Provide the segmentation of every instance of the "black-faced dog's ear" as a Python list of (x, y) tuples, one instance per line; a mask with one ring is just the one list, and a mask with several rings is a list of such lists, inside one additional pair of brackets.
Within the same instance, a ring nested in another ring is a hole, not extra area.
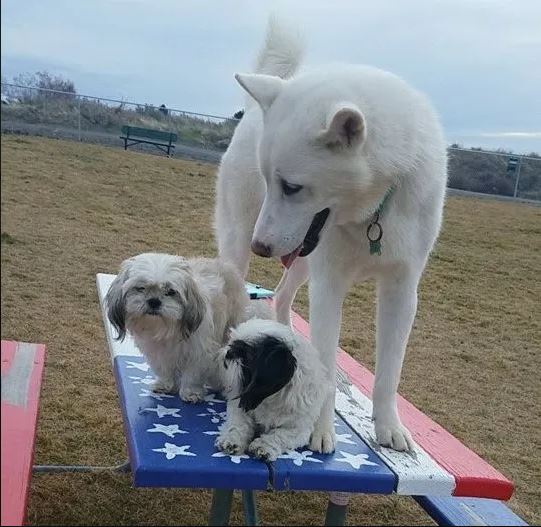
[(252, 347), (246, 342), (242, 340), (234, 340), (229, 346), (225, 358), (227, 361), (236, 360), (245, 360), (248, 354), (252, 351)]
[(116, 340), (124, 341), (126, 333), (126, 326), (125, 322), (126, 316), (126, 297), (123, 292), (122, 287), (128, 275), (127, 269), (123, 269), (113, 281), (105, 298), (105, 302), (107, 307), (107, 314), (109, 320), (118, 333)]
[(242, 362), (242, 389), (239, 399), (239, 406), (246, 411), (253, 410), (266, 398), (276, 393), (289, 383), (294, 374), (296, 367), (296, 361), (291, 349), (283, 340), (268, 335), (261, 338), (250, 346), (250, 352)]
[(180, 322), (182, 338), (187, 339), (192, 333), (196, 331), (202, 322), (206, 312), (206, 303), (194, 279), (188, 275), (185, 280), (185, 294), (184, 311), (183, 316)]

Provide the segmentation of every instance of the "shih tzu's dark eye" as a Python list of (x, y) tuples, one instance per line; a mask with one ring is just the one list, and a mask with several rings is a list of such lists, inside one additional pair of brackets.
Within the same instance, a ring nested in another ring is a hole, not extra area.
[(134, 289), (138, 292), (144, 292), (145, 288), (146, 287), (140, 286), (138, 287), (137, 287)]
[(288, 196), (291, 195), (298, 193), (304, 187), (301, 185), (293, 184), (289, 183), (284, 180), (281, 180), (281, 185), (283, 193)]
[(170, 288), (166, 291), (165, 295), (168, 296), (172, 296), (176, 295), (176, 290), (175, 290), (171, 288)]

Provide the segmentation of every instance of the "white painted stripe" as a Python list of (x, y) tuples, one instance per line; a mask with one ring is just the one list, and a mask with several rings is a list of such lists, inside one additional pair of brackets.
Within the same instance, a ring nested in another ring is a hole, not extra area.
[(455, 487), (454, 477), (433, 460), (426, 451), (417, 445), (412, 453), (400, 452), (378, 445), (372, 420), (372, 401), (346, 379), (344, 374), (340, 372), (338, 385), (336, 393), (336, 410), (349, 425), (365, 442), (375, 453), (398, 477), (397, 494), (406, 495), (422, 495), (451, 496)]
[(142, 355), (135, 345), (132, 337), (128, 333), (122, 342), (115, 339), (117, 335), (116, 331), (109, 321), (105, 304), (105, 297), (116, 275), (98, 273), (96, 279), (99, 301), (101, 310), (107, 339), (112, 361), (117, 356), (134, 356), (141, 357)]

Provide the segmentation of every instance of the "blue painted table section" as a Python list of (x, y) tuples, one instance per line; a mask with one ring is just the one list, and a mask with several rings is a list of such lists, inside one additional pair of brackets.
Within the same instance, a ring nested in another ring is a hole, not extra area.
[(514, 513), (503, 503), (497, 500), (473, 498), (441, 497), (436, 497), (432, 496), (424, 497), (419, 497), (415, 498), (420, 504), (439, 525), (444, 526), (462, 526), (479, 525), (502, 526), (527, 526), (528, 524)]
[(273, 474), (273, 488), (280, 490), (324, 490), (363, 493), (373, 493), (390, 494), (396, 489), (396, 476), (350, 428), (340, 416), (335, 415), (335, 426), (337, 437), (337, 444), (336, 451), (329, 455), (316, 454), (307, 449), (301, 449), (289, 453), (282, 456), (272, 464)]
[(214, 445), (219, 425), (225, 416), (226, 403), (208, 395), (206, 403), (196, 404), (184, 403), (176, 396), (152, 393), (150, 384), (154, 376), (142, 358), (117, 356), (115, 360), (115, 373), (119, 389), (134, 482), (135, 486), (162, 487), (225, 488), (248, 489), (267, 489), (268, 469), (265, 463), (242, 456), (227, 456), (217, 450)]
[(396, 476), (375, 455), (372, 451), (340, 417), (336, 416), (338, 442), (336, 453), (329, 455), (316, 454), (305, 448), (286, 453), (271, 465), (245, 456), (230, 456), (218, 451), (214, 445), (218, 429), (225, 419), (226, 403), (213, 395), (208, 395), (204, 403), (196, 404), (183, 403), (177, 396), (152, 393), (151, 387), (154, 377), (143, 357), (117, 355), (114, 360), (114, 368), (120, 395), (131, 464), (135, 485), (149, 487), (225, 488), (232, 489), (275, 489), (320, 490), (390, 494), (396, 488)]

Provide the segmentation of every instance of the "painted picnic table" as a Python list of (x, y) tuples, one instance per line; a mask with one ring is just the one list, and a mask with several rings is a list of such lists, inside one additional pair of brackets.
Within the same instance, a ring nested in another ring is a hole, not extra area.
[[(224, 421), (226, 405), (216, 394), (210, 394), (202, 404), (186, 404), (176, 396), (152, 393), (153, 372), (129, 336), (121, 343), (114, 339), (114, 331), (107, 318), (103, 300), (115, 275), (97, 274), (97, 284), (107, 337), (121, 401), (134, 486), (197, 487), (220, 489), (245, 489), (245, 504), (253, 506), (252, 489), (295, 490), (325, 490), (331, 492), (330, 510), (337, 508), (335, 516), (326, 520), (335, 521), (345, 514), (346, 493), (398, 494), (425, 497), (469, 496), (507, 500), (513, 492), (513, 484), (443, 429), (404, 400), (400, 400), (401, 410), (417, 444), (413, 452), (402, 453), (377, 445), (371, 420), (371, 401), (369, 396), (374, 376), (341, 350), (338, 355), (342, 372), (339, 377), (335, 423), (338, 442), (335, 453), (327, 455), (314, 453), (306, 448), (288, 452), (271, 463), (264, 463), (246, 455), (230, 456), (218, 451), (214, 445), (219, 426)], [(308, 324), (297, 315), (293, 315), (294, 328), (304, 335), (308, 335)], [(216, 492), (213, 510), (219, 509), (220, 499), (230, 503), (230, 496)], [(223, 511), (210, 522), (226, 519)], [(254, 521), (254, 516), (248, 515), (247, 521)]]
[(42, 345), (1, 340), (1, 347), (1, 525), (22, 525), (24, 521), (33, 456), (40, 390), (46, 347)]
[[(337, 414), (334, 422), (339, 442), (337, 451), (331, 455), (316, 454), (306, 449), (288, 452), (271, 464), (253, 459), (246, 455), (231, 456), (218, 451), (214, 445), (219, 427), (225, 418), (226, 403), (215, 394), (209, 394), (202, 404), (186, 404), (176, 396), (153, 393), (149, 387), (155, 379), (150, 367), (129, 337), (121, 343), (114, 339), (114, 331), (104, 312), (104, 321), (120, 396), (134, 481), (135, 486), (192, 487), (204, 487), (228, 489), (323, 490), (392, 494), (396, 486), (396, 476)], [(110, 275), (98, 275), (98, 289), (101, 303), (114, 277)]]

